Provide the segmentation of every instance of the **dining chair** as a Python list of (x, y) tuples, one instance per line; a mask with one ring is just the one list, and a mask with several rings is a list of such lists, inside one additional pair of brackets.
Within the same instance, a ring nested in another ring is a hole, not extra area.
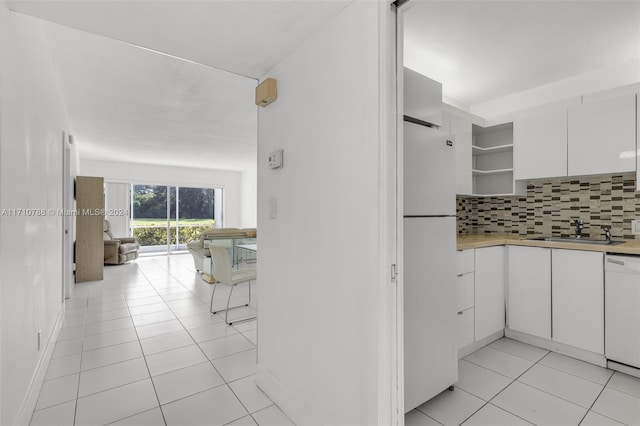
[[(256, 270), (233, 270), (226, 247), (211, 245), (209, 247), (213, 263), (213, 271), (216, 281), (213, 288), (210, 305), (210, 312), (214, 314), (219, 312), (226, 311), (225, 316), (225, 322), (229, 325), (239, 322), (255, 319), (256, 316), (241, 319), (229, 322), (228, 317), (228, 310), (248, 306), (251, 301), (251, 281), (256, 280)], [(233, 291), (235, 286), (245, 282), (249, 282), (249, 303), (231, 307), (229, 306)], [(215, 311), (213, 309), (213, 302), (216, 288), (220, 283), (229, 286), (230, 288), (226, 309)]]

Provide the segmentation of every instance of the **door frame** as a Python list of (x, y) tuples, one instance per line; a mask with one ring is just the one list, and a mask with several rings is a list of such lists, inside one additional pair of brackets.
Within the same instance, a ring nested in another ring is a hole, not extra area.
[(62, 209), (60, 214), (62, 227), (62, 300), (68, 299), (73, 296), (74, 286), (73, 272), (74, 268), (73, 249), (73, 223), (72, 216), (74, 197), (73, 181), (71, 174), (71, 145), (73, 142), (73, 136), (63, 131), (62, 136)]

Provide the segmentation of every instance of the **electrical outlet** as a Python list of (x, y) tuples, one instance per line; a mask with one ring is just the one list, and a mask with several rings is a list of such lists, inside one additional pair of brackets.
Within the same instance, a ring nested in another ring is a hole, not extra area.
[(636, 235), (640, 235), (640, 220), (632, 220), (631, 223), (631, 228), (632, 234)]

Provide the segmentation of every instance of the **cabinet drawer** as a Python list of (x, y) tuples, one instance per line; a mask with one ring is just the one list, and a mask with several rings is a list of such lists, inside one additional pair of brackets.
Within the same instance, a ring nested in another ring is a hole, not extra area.
[(457, 251), (456, 256), (456, 272), (458, 275), (474, 271), (474, 249), (469, 249), (467, 250)]
[(462, 311), (474, 307), (474, 301), (475, 297), (474, 290), (474, 273), (472, 272), (457, 276), (456, 281), (456, 311)]
[(460, 349), (474, 342), (474, 309), (472, 308), (458, 313), (457, 318), (457, 338), (456, 340), (457, 348)]

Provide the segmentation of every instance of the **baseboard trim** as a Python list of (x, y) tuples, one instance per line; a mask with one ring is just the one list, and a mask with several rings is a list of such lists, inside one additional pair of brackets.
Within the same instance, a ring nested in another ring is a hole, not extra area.
[(458, 350), (458, 359), (461, 359), (481, 348), (486, 346), (495, 341), (501, 338), (505, 335), (504, 329), (503, 329), (484, 338), (474, 342)]
[(638, 368), (623, 364), (616, 362), (617, 361), (608, 360), (607, 364), (607, 368), (629, 375), (633, 376), (640, 379), (640, 369)]
[(26, 425), (30, 424), (31, 418), (34, 410), (36, 406), (38, 397), (43, 384), (48, 366), (51, 359), (64, 317), (64, 304), (61, 304), (54, 326), (50, 334), (47, 339), (40, 358), (31, 379), (24, 398), (18, 413), (16, 424), (21, 425)]
[(294, 424), (302, 425), (307, 424), (319, 425), (324, 423), (315, 410), (307, 405), (296, 396), (287, 390), (287, 388), (262, 366), (258, 365), (256, 372), (256, 385), (291, 419)]
[(574, 358), (602, 367), (607, 367), (607, 361), (604, 355), (577, 348), (550, 340), (534, 336), (507, 328), (505, 331), (505, 336), (514, 340), (529, 344)]

